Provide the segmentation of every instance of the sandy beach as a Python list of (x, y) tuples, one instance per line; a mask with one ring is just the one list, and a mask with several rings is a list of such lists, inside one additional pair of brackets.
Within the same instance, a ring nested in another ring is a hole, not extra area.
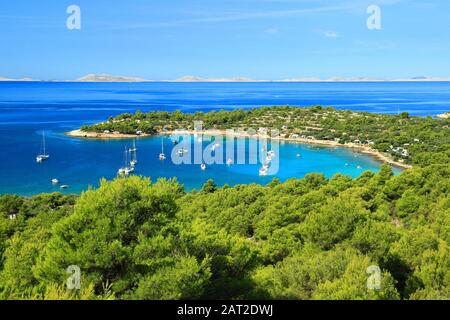
[(71, 131), (65, 133), (66, 136), (82, 138), (101, 139), (126, 139), (140, 137), (149, 137), (153, 135), (147, 134), (138, 135), (134, 134), (111, 133), (109, 133), (86, 132), (79, 129)]
[[(231, 136), (238, 138), (243, 138), (247, 137), (252, 138), (260, 138), (275, 139), (281, 141), (331, 147), (344, 147), (349, 148), (361, 153), (369, 155), (381, 161), (397, 167), (405, 169), (412, 168), (412, 166), (399, 161), (395, 161), (389, 154), (380, 152), (367, 146), (354, 143), (341, 144), (335, 141), (314, 139), (278, 137), (272, 138), (268, 135), (256, 134), (251, 134), (244, 132), (235, 131)], [(110, 133), (106, 133), (86, 132), (78, 129), (65, 133), (66, 135), (72, 137), (96, 139), (127, 139), (141, 137), (150, 137), (156, 135), (147, 134), (136, 135), (134, 134)], [(201, 134), (209, 136), (219, 135), (230, 136), (226, 130), (209, 129), (209, 130), (198, 131), (190, 130), (161, 131), (157, 135), (170, 135), (174, 134), (179, 135), (188, 135)]]
[(437, 115), (437, 118), (443, 119), (447, 119), (450, 118), (450, 112), (448, 112), (441, 114)]

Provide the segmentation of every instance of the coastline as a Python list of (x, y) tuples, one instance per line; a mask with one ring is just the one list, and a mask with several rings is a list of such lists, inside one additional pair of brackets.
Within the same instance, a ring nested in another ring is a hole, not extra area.
[(447, 113), (440, 114), (435, 117), (442, 119), (446, 119), (450, 118), (450, 112), (445, 112)]
[[(233, 137), (238, 138), (265, 138), (296, 143), (306, 144), (330, 147), (342, 147), (352, 149), (364, 154), (371, 156), (382, 162), (387, 163), (393, 166), (405, 169), (409, 169), (413, 166), (394, 160), (390, 155), (371, 148), (365, 145), (361, 145), (352, 143), (341, 144), (335, 141), (314, 139), (275, 137), (271, 137), (267, 135), (256, 134), (252, 135), (244, 132), (234, 132)], [(143, 134), (139, 135), (133, 134), (111, 133), (106, 133), (86, 132), (79, 129), (67, 132), (64, 135), (71, 137), (93, 139), (122, 139), (139, 138), (152, 137), (160, 135), (170, 135), (174, 134), (183, 135), (190, 135), (199, 134), (199, 132), (192, 130), (161, 131), (156, 134)], [(227, 136), (227, 130), (209, 129), (201, 132), (204, 135), (208, 135), (212, 136), (217, 135)]]
[(88, 132), (78, 129), (67, 132), (63, 134), (70, 137), (82, 138), (93, 139), (126, 139), (140, 137), (150, 137), (155, 135), (147, 134), (138, 135), (134, 134), (112, 133), (106, 133)]

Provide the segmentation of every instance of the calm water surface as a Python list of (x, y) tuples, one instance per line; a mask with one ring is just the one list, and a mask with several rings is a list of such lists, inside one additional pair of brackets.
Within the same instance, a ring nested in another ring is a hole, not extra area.
[[(206, 111), (217, 109), (249, 108), (267, 105), (293, 105), (306, 106), (316, 104), (329, 105), (338, 108), (383, 113), (394, 113), (406, 111), (413, 115), (423, 116), (439, 114), (450, 110), (450, 83), (137, 83), (27, 83), (5, 82), (0, 84), (0, 139), (2, 152), (0, 152), (0, 193), (14, 193), (30, 195), (42, 192), (60, 191), (59, 187), (51, 185), (51, 179), (56, 178), (70, 187), (64, 193), (79, 193), (90, 185), (96, 186), (101, 177), (113, 178), (123, 162), (123, 151), (126, 145), (131, 146), (132, 140), (97, 141), (65, 137), (63, 133), (87, 123), (94, 123), (124, 112), (159, 110), (171, 111), (179, 109), (185, 112)], [(211, 165), (203, 173), (197, 165), (175, 165), (168, 160), (162, 162), (157, 159), (161, 148), (161, 138), (140, 139), (137, 143), (139, 163), (135, 174), (149, 176), (154, 180), (160, 177), (177, 177), (187, 189), (198, 188), (211, 177), (217, 184), (268, 183), (273, 177), (259, 177), (257, 165), (241, 165), (237, 166)], [(302, 177), (309, 172), (320, 172), (329, 177), (338, 172), (356, 177), (364, 170), (378, 171), (379, 162), (367, 156), (356, 154), (346, 149), (321, 148), (287, 143), (280, 146), (280, 168), (277, 177), (283, 180), (293, 177)], [(41, 149), (41, 132), (46, 130), (48, 152), (52, 156), (45, 163), (37, 164), (34, 159)], [(164, 139), (166, 153), (170, 153), (171, 140)]]

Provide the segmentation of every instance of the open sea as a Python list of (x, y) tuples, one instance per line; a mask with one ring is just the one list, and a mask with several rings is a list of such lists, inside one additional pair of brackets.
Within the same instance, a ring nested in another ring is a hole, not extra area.
[[(64, 133), (85, 124), (103, 121), (109, 117), (126, 112), (158, 110), (193, 112), (220, 109), (247, 108), (277, 105), (306, 106), (319, 104), (336, 108), (381, 113), (395, 113), (405, 111), (418, 116), (433, 116), (450, 110), (450, 82), (293, 83), (88, 83), (0, 82), (0, 194), (11, 193), (30, 195), (45, 192), (79, 193), (91, 186), (95, 187), (103, 176), (108, 179), (114, 178), (124, 161), (124, 148), (133, 144), (132, 140), (88, 140), (66, 137)], [(139, 163), (134, 174), (148, 176), (155, 180), (160, 177), (176, 177), (189, 190), (200, 187), (209, 179), (213, 179), (219, 185), (227, 184), (256, 183), (265, 184), (271, 181), (272, 176), (260, 177), (258, 165), (211, 165), (203, 172), (198, 165), (175, 165), (169, 160), (159, 161), (158, 156), (161, 149), (161, 137), (139, 139), (137, 143)], [(280, 145), (279, 156), (280, 169), (276, 175), (280, 180), (303, 176), (310, 172), (320, 172), (330, 177), (339, 172), (356, 177), (366, 170), (377, 171), (380, 163), (372, 158), (343, 148), (312, 147), (300, 144), (285, 143)], [(46, 144), (50, 159), (38, 165), (35, 159), (41, 148), (41, 131), (46, 131)], [(170, 155), (172, 144), (169, 139), (162, 139), (166, 154)], [(63, 190), (50, 182), (54, 177), (69, 188)]]

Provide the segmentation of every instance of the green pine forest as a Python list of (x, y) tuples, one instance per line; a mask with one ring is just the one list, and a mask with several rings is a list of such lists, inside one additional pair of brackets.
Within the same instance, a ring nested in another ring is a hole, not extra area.
[[(248, 111), (223, 111), (208, 115), (169, 114), (167, 118), (189, 119), (200, 117), (208, 118), (207, 127), (226, 127), (238, 121), (244, 126), (248, 122), (255, 124), (256, 114), (261, 112), (257, 126), (266, 124), (264, 114), (278, 112), (281, 118), (298, 112), (316, 120), (316, 129), (308, 128), (300, 117), (291, 117), (285, 128), (291, 133), (313, 130), (318, 138), (355, 137), (375, 141), (375, 147), (385, 151), (386, 146), (410, 144), (410, 155), (404, 160), (414, 165), (395, 177), (387, 164), (382, 165), (378, 173), (364, 172), (356, 179), (340, 174), (328, 179), (318, 173), (311, 173), (303, 178), (281, 182), (276, 179), (264, 186), (254, 184), (218, 187), (210, 180), (201, 189), (187, 192), (176, 179), (151, 181), (147, 178), (134, 176), (101, 182), (100, 187), (88, 190), (78, 196), (67, 196), (57, 193), (23, 197), (12, 195), (0, 195), (0, 299), (297, 299), (303, 300), (318, 299), (450, 299), (450, 147), (449, 120), (412, 117), (407, 114), (392, 116), (350, 112), (318, 107), (301, 109), (282, 107)], [(69, 265), (78, 265), (81, 270), (81, 290), (71, 290), (66, 287)], [(367, 267), (376, 265), (381, 269), (381, 288), (369, 290)], [(112, 118), (105, 124), (95, 129), (104, 131), (108, 124), (116, 123)], [(273, 127), (278, 126), (279, 117), (271, 117)], [(140, 119), (156, 116), (138, 113)], [(124, 115), (125, 120), (134, 115)]]

